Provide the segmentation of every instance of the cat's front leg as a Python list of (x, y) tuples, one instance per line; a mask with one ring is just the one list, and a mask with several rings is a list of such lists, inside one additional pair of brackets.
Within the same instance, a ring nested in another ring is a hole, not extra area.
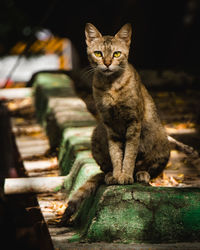
[(126, 136), (126, 140), (124, 156), (122, 169), (122, 173), (119, 179), (119, 183), (122, 184), (132, 184), (134, 181), (133, 176), (135, 165), (135, 160), (138, 153), (139, 141), (140, 143), (141, 124), (138, 122), (133, 122), (127, 129)]
[(122, 171), (123, 153), (123, 143), (117, 139), (117, 135), (114, 133), (112, 129), (107, 127), (106, 130), (107, 130), (108, 138), (109, 153), (111, 158), (113, 168), (113, 172), (112, 173), (110, 172), (106, 175), (105, 180), (106, 184), (120, 184), (119, 182), (119, 178), (121, 175)]

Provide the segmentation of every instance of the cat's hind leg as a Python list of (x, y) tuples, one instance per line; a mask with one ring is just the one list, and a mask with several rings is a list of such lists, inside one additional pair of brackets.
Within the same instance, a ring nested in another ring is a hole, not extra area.
[(162, 173), (168, 162), (169, 158), (167, 155), (166, 157), (160, 158), (156, 160), (150, 164), (149, 164), (148, 168), (148, 172), (150, 175), (151, 179), (153, 179), (160, 175)]
[(169, 158), (169, 154), (161, 158), (155, 159), (152, 161), (144, 161), (146, 160), (141, 161), (141, 160), (136, 163), (134, 177), (137, 182), (145, 183), (149, 183), (150, 179), (153, 179), (160, 175), (163, 171), (167, 164)]

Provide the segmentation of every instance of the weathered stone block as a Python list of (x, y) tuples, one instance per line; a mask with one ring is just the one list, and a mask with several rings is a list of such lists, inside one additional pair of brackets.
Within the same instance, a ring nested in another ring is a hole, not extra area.
[(113, 242), (123, 242), (128, 243), (132, 242), (155, 243), (181, 242), (200, 241), (200, 190), (196, 188), (162, 188), (133, 184), (135, 185), (115, 186), (100, 186), (94, 200), (88, 199), (80, 210), (76, 220), (77, 225), (82, 226), (84, 238), (89, 241), (94, 242), (102, 241)]
[[(75, 159), (79, 162), (81, 160), (83, 163), (85, 159), (87, 159), (87, 163), (89, 158), (92, 163), (96, 162), (92, 159), (91, 153), (87, 150), (90, 150), (91, 146), (91, 135), (94, 128), (95, 127), (79, 127), (77, 128), (69, 128), (64, 130), (61, 145), (59, 149), (59, 155), (58, 157), (59, 161), (59, 165), (61, 169), (61, 173), (62, 175), (66, 175), (70, 172), (71, 168), (74, 163)], [(82, 154), (79, 154), (79, 152), (82, 152)], [(85, 154), (84, 151), (85, 151), (87, 152)]]
[(46, 131), (50, 141), (51, 148), (55, 148), (59, 145), (61, 140), (62, 134), (65, 128), (76, 127), (80, 127), (91, 126), (95, 124), (96, 123), (94, 119), (90, 113), (87, 110), (84, 102), (78, 98), (73, 97), (75, 98), (56, 98), (56, 100), (51, 99), (50, 98), (48, 107), (49, 107), (48, 111), (46, 115)]
[(63, 74), (43, 73), (38, 73), (34, 78), (33, 86), (34, 90), (34, 94), (36, 111), (36, 115), (39, 122), (42, 123), (45, 121), (45, 116), (48, 109), (48, 102), (50, 97), (60, 97), (75, 96), (74, 90), (73, 90), (72, 86), (72, 82), (70, 78), (67, 75)]
[(74, 127), (90, 126), (95, 124), (95, 121), (91, 114), (87, 111), (85, 103), (80, 99), (76, 97), (73, 88), (70, 78), (63, 74), (55, 74), (39, 73), (35, 78), (34, 84), (35, 92), (34, 90), (36, 112), (38, 120), (45, 128), (50, 141), (50, 145), (52, 149), (56, 149), (59, 145), (62, 137), (62, 133), (65, 128)]

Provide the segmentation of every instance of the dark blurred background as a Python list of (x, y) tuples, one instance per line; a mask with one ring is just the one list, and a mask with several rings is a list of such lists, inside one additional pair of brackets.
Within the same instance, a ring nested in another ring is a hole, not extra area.
[(162, 69), (167, 68), (178, 69), (185, 69), (198, 72), (200, 64), (200, 38), (199, 34), (200, 30), (200, 0), (103, 0), (99, 1), (89, 0), (74, 0), (70, 1), (64, 0), (42, 0), (40, 1), (0, 0), (0, 55), (4, 55), (8, 53), (11, 47), (19, 41), (27, 41), (37, 28), (46, 28), (50, 29), (52, 33), (61, 37), (66, 37), (70, 39), (78, 52), (82, 66), (88, 65), (85, 50), (84, 32), (85, 22), (91, 22), (104, 34), (114, 35), (119, 30), (121, 26), (127, 22), (131, 22), (133, 29), (133, 38), (130, 56), (130, 61), (138, 68), (152, 68)]

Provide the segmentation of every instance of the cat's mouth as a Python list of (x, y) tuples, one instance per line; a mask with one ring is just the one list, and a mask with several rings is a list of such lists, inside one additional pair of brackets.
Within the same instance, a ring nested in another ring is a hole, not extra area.
[(101, 71), (105, 74), (110, 74), (115, 73), (113, 71), (108, 68)]
[(96, 68), (98, 69), (97, 70), (102, 74), (106, 75), (106, 76), (114, 74), (116, 72), (116, 68), (114, 67), (110, 67), (100, 66)]

